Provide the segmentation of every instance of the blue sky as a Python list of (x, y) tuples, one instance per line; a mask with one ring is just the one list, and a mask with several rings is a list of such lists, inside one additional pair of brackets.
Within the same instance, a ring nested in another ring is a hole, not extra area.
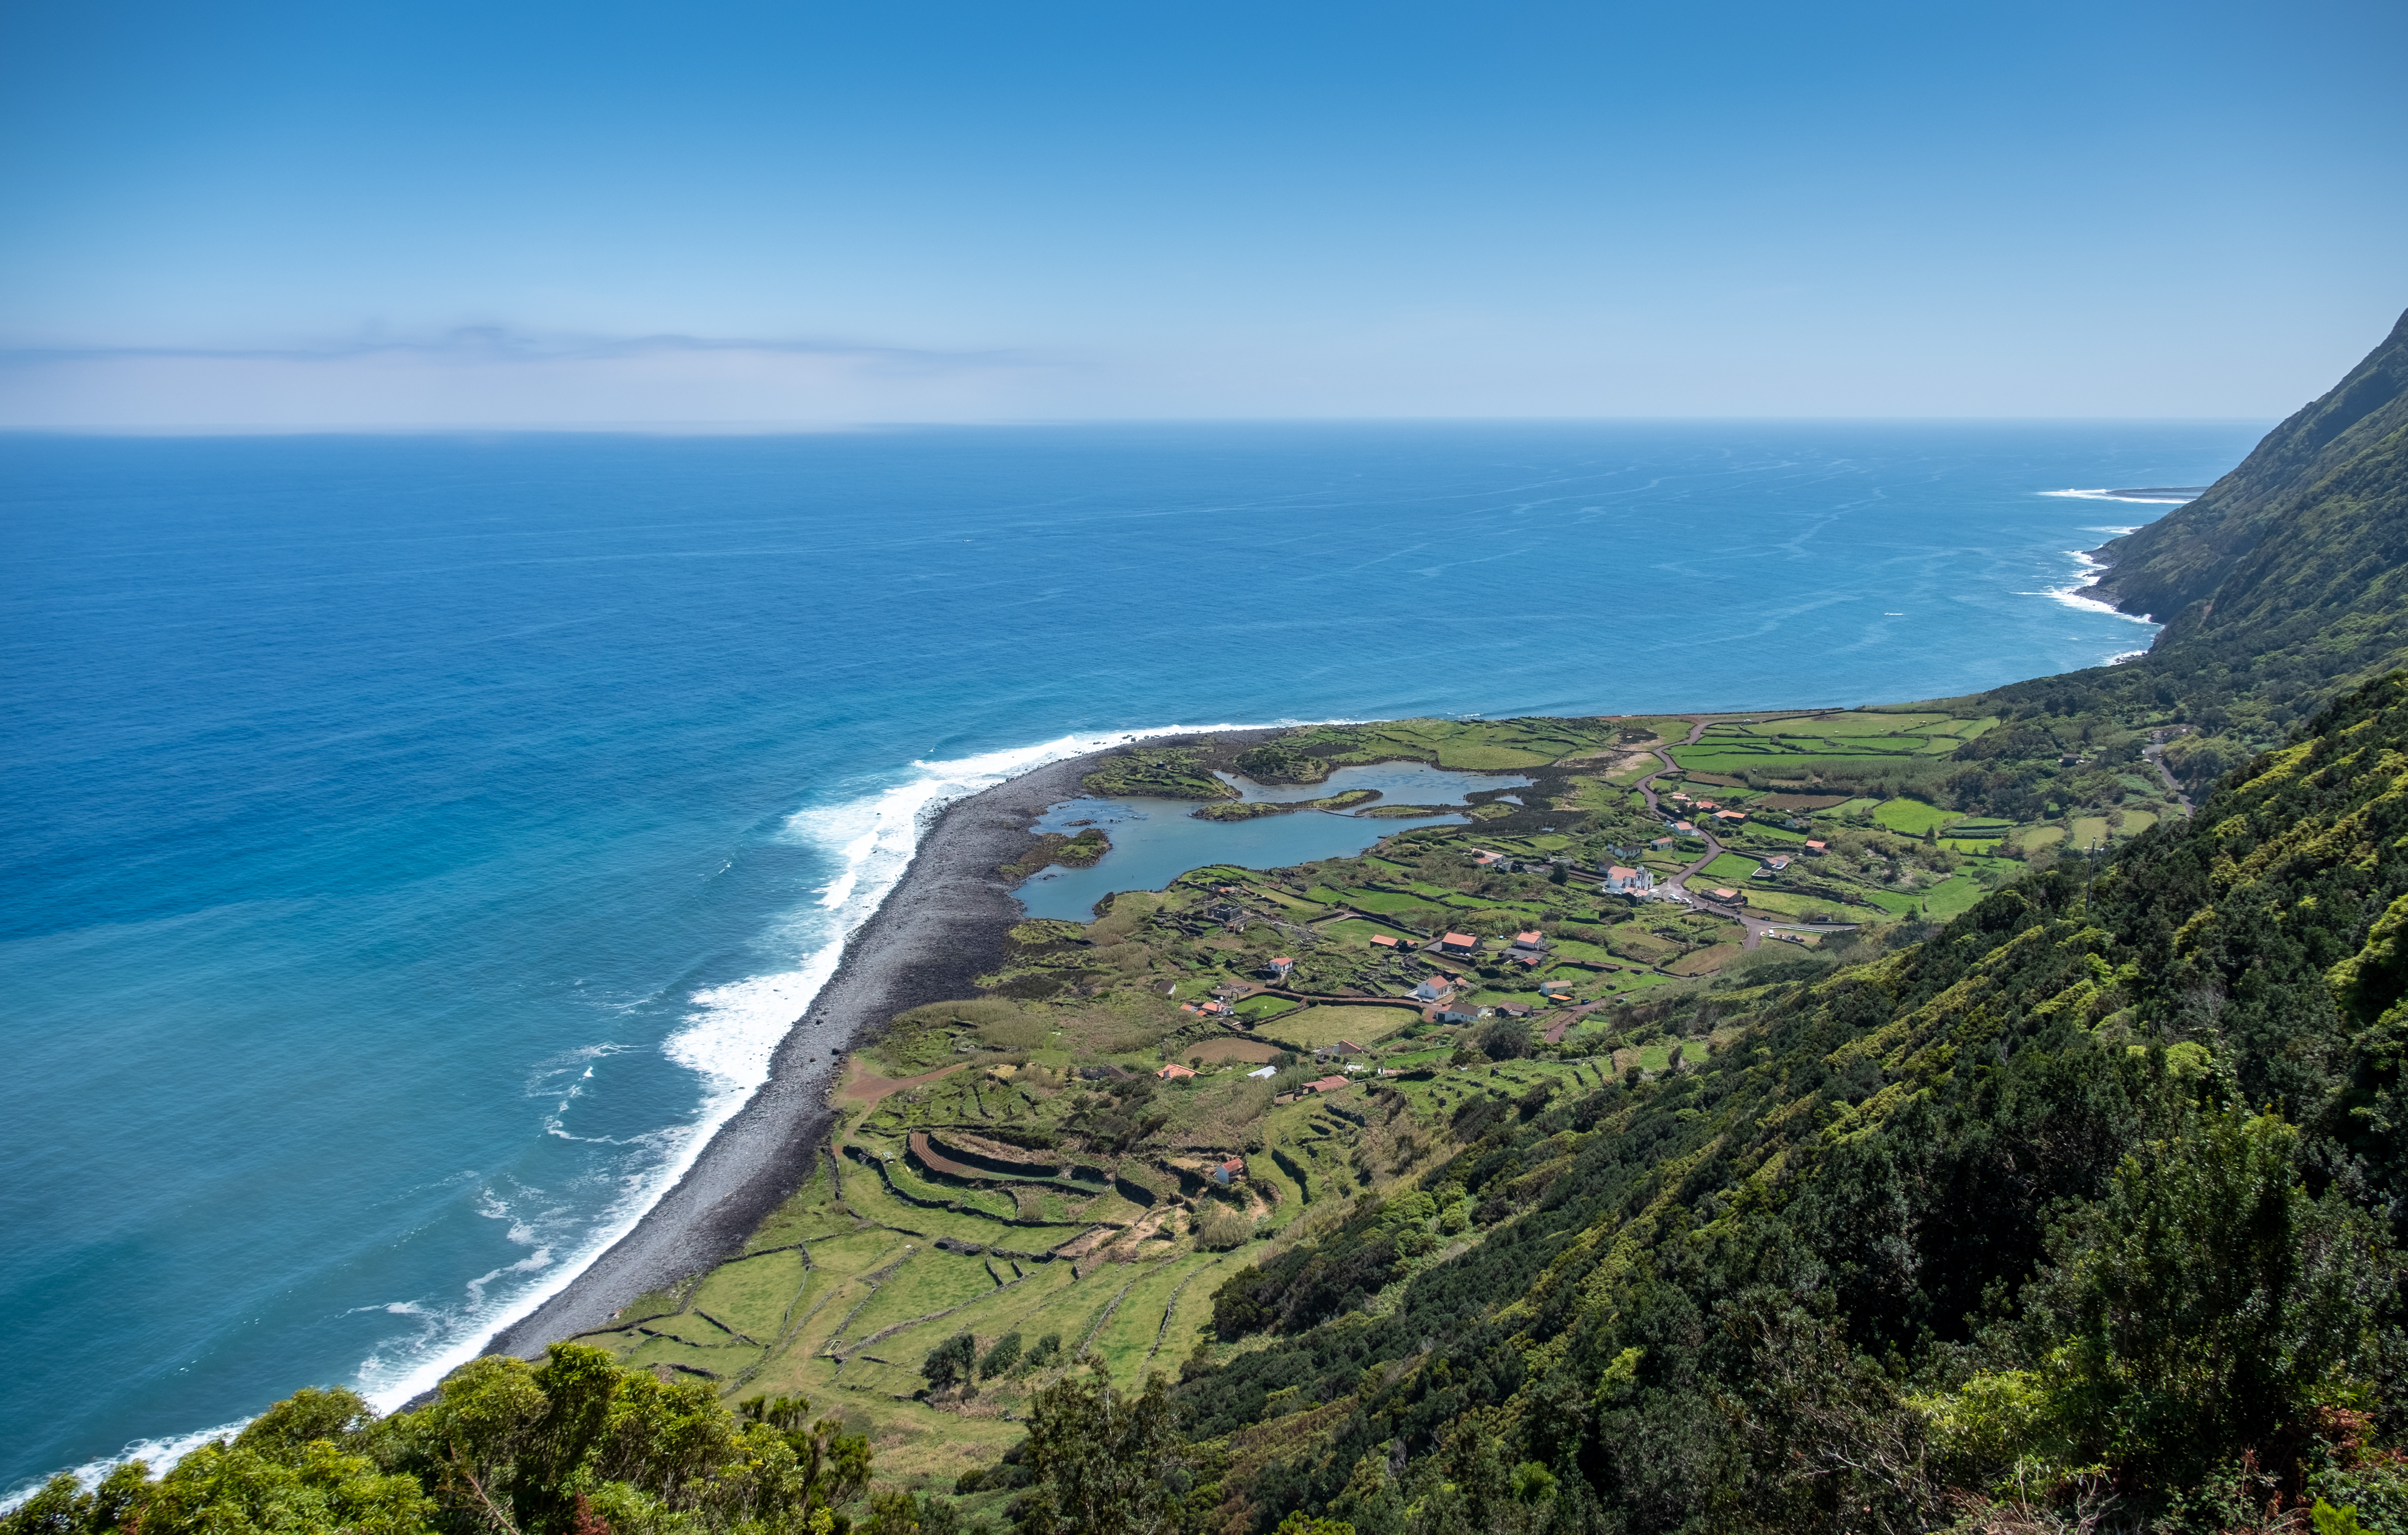
[(1159, 416), (2092, 415), (2273, 417), (2324, 388), (2408, 307), (2408, 7), (2383, 3), (1889, 5), (664, 4), (93, 0), (0, 10), (0, 424), (752, 423)]

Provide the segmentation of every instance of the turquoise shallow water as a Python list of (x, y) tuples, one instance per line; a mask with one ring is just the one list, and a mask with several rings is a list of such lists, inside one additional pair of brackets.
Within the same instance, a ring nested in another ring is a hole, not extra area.
[(9, 1071), (0, 1074), (0, 1305), (12, 1367), (0, 1386), (0, 1485), (237, 1420), (303, 1383), (352, 1382), (393, 1402), (454, 1363), (624, 1227), (761, 1075), (769, 1048), (902, 866), (929, 808), (1034, 762), (1134, 729), (1321, 718), (1826, 705), (1945, 695), (2094, 662), (2147, 642), (2147, 627), (2061, 600), (2082, 550), (2165, 509), (2046, 494), (2098, 486), (2205, 483), (2248, 450), (2255, 424), (1710, 424), (934, 430), (797, 438), (0, 439), (0, 969)]
[[(1092, 825), (1102, 828), (1112, 845), (1105, 856), (1086, 868), (1050, 868), (1025, 880), (1014, 893), (1031, 916), (1087, 922), (1098, 898), (1116, 890), (1160, 890), (1186, 870), (1226, 862), (1247, 868), (1275, 868), (1360, 852), (1383, 837), (1414, 827), (1461, 823), (1462, 816), (1365, 817), (1332, 811), (1299, 811), (1232, 824), (1197, 820), (1192, 803), (1084, 796), (1050, 809), (1038, 824), (1039, 830), (1065, 831)], [(1378, 790), (1386, 803), (1408, 806), (1463, 804), (1469, 793), (1527, 786), (1526, 777), (1444, 771), (1421, 763), (1389, 763), (1335, 769), (1326, 782), (1312, 785), (1262, 785), (1229, 777), (1246, 801), (1292, 802), (1362, 789)]]

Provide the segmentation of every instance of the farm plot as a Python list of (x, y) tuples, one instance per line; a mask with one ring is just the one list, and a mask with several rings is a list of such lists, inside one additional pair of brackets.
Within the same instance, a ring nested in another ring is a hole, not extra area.
[(1315, 1006), (1293, 1016), (1274, 1021), (1262, 1029), (1264, 1037), (1300, 1051), (1333, 1044), (1344, 1040), (1367, 1046), (1417, 1021), (1417, 1012), (1406, 1007)]

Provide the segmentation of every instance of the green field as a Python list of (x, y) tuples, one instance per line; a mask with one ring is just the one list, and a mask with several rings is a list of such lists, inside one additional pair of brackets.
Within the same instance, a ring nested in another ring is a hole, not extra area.
[(1350, 890), (1345, 893), (1347, 902), (1358, 910), (1416, 925), (1426, 925), (1444, 916), (1443, 909), (1413, 896), (1384, 891)]
[(1911, 836), (1919, 836), (1946, 825), (1957, 819), (1956, 812), (1942, 810), (1919, 800), (1901, 797), (1886, 800), (1872, 811), (1874, 822), (1885, 828)]
[(1760, 866), (1757, 860), (1730, 853), (1725, 853), (1718, 855), (1700, 871), (1698, 878), (1708, 882), (1735, 886), (1752, 877)]
[(1270, 1023), (1260, 1030), (1264, 1038), (1301, 1050), (1336, 1043), (1342, 1040), (1368, 1046), (1418, 1021), (1415, 1011), (1400, 1007), (1394, 1008), (1334, 1005), (1312, 1007), (1300, 1013)]
[(1863, 922), (1870, 915), (1861, 909), (1844, 905), (1828, 898), (1775, 890), (1752, 889), (1749, 894), (1749, 905), (1802, 920), (1809, 920), (1827, 915), (1832, 920), (1842, 922)]
[(1954, 917), (1977, 903), (1985, 892), (1980, 882), (1964, 874), (1959, 873), (1925, 893), (1926, 909), (1932, 918), (1939, 920)]

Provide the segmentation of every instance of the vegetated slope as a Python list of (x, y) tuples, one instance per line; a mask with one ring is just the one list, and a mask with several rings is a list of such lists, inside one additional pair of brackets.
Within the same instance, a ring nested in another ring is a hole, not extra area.
[[(1993, 896), (1921, 941), (1778, 991), (1703, 1069), (1555, 1100), (1473, 1099), (1455, 1117), (1474, 1143), (1403, 1199), (1360, 1205), (1342, 1231), (1233, 1277), (1215, 1298), (1220, 1331), (1274, 1341), (1178, 1388), (1205, 1471), (1197, 1498), (1209, 1528), (1267, 1528), (1289, 1509), (1326, 1510), (1365, 1530), (1907, 1528), (2011, 1518), (1981, 1499), (2113, 1503), (2117, 1516), (2209, 1531), (2314, 1489), (2385, 1529), (2408, 1517), (2408, 1476), (2372, 1442), (2396, 1443), (2403, 1340), (2395, 1250), (2403, 1219), (2401, 1069), (2408, 1027), (2408, 676), (2356, 693), (2186, 821), (2156, 828), (2097, 870), (2075, 859)], [(1468, 1219), (1478, 1244), (1455, 1256), (1421, 1257)]]
[(2161, 741), (2163, 766), (2196, 796), (2343, 693), (2408, 661), (2408, 315), (2335, 389), (2270, 433), (2246, 460), (2198, 499), (2102, 550), (2113, 567), (2090, 592), (2167, 624), (2148, 653), (2128, 663), (2064, 673), (1921, 707), (2000, 721), (1906, 789), (1957, 811), (2026, 818), (2113, 802), (2116, 773), (2153, 774), (2143, 750)]
[[(2174, 707), (2208, 735), (2232, 734), (2254, 747), (2269, 744), (2339, 692), (2408, 659), (2408, 315), (2336, 388), (2271, 432), (2247, 459), (2197, 500), (2102, 549), (2112, 567), (2093, 591), (2128, 612), (2153, 614), (2167, 624), (2146, 656), (2126, 667), (2072, 673), (1999, 690), (2001, 704), (2077, 706), (2087, 693), (2111, 709), (2153, 702)], [(2229, 751), (2213, 756), (2206, 778), (2233, 764)]]
[(2157, 522), (2108, 543), (2100, 552), (2111, 568), (2087, 594), (2114, 603), (2122, 611), (2154, 616), (2170, 625), (2184, 619), (2193, 606), (2210, 602), (2229, 578), (2276, 532), (2287, 530), (2313, 510), (2335, 475), (2348, 469), (2368, 449), (2408, 423), (2408, 315), (2404, 315), (2389, 336), (2335, 387), (2275, 428), (2244, 461), (2195, 500)]

